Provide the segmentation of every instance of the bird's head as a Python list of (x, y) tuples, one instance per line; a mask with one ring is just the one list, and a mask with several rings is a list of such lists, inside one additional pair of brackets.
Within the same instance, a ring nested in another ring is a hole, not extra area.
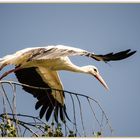
[(101, 76), (98, 70), (95, 66), (89, 65), (87, 66), (83, 66), (86, 68), (87, 72), (88, 73), (94, 76), (107, 90), (109, 89), (106, 83)]

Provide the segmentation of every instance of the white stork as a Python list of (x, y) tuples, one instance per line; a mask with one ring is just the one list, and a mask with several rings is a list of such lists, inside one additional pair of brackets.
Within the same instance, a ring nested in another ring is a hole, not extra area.
[[(98, 69), (94, 66), (90, 66), (92, 65), (80, 67), (73, 64), (68, 57), (77, 55), (80, 56), (84, 56), (92, 58), (98, 61), (104, 61), (104, 62), (120, 60), (124, 59), (134, 54), (137, 51), (131, 51), (130, 49), (116, 53), (109, 53), (105, 55), (97, 55), (88, 51), (77, 48), (62, 45), (58, 45), (56, 46), (38, 47), (32, 48), (28, 48), (18, 51), (12, 55), (8, 55), (0, 59), (0, 70), (7, 65), (15, 65), (15, 69), (11, 70), (3, 75), (1, 79), (8, 74), (14, 71), (20, 83), (26, 84), (32, 86), (47, 88), (51, 88), (48, 90), (40, 90), (31, 88), (24, 86), (23, 85), (23, 89), (31, 94), (38, 99), (38, 101), (35, 106), (36, 109), (39, 109), (41, 106), (40, 114), (40, 118), (42, 118), (46, 112), (46, 120), (48, 121), (52, 113), (53, 112), (54, 112), (54, 116), (56, 121), (58, 122), (58, 114), (60, 115), (60, 119), (63, 121), (65, 120), (65, 116), (68, 118), (65, 105), (64, 100), (63, 86), (61, 82), (58, 74), (57, 71), (62, 70), (89, 74), (93, 76), (100, 81), (101, 84), (108, 90), (108, 86), (100, 75)], [(58, 89), (61, 91), (56, 91), (51, 89)]]

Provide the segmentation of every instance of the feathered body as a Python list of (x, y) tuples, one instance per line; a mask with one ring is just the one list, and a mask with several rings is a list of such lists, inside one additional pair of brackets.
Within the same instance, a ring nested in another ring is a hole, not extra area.
[[(50, 90), (46, 90), (46, 91), (31, 89), (27, 87), (23, 86), (23, 89), (31, 94), (39, 100), (36, 104), (36, 109), (40, 108), (41, 107), (40, 113), (40, 117), (41, 119), (46, 112), (46, 120), (50, 120), (49, 119), (51, 115), (53, 111), (54, 112), (54, 116), (56, 121), (58, 121), (58, 112), (59, 112), (61, 120), (64, 121), (66, 115), (68, 119), (68, 117), (66, 113), (66, 109), (64, 99), (63, 86), (60, 79), (58, 74), (57, 71), (61, 70), (65, 70), (75, 72), (85, 73), (93, 75), (96, 79), (97, 78), (101, 83), (107, 90), (108, 88), (105, 82), (100, 75), (98, 69), (94, 66), (85, 66), (81, 67), (77, 66), (70, 61), (69, 57), (71, 56), (75, 56), (76, 55), (89, 57), (94, 59), (98, 61), (105, 61), (103, 62), (114, 61), (124, 59), (134, 54), (137, 51), (131, 51), (129, 48), (128, 50), (117, 53), (109, 53), (105, 55), (97, 55), (88, 51), (77, 48), (62, 45), (58, 45), (56, 46), (38, 47), (32, 48), (28, 48), (18, 51), (12, 55), (8, 55), (0, 59), (0, 69), (1, 69), (7, 65), (15, 65), (15, 71), (14, 71), (19, 81), (19, 82), (33, 86), (40, 87), (50, 88)], [(51, 89), (57, 89), (62, 91), (53, 90)]]

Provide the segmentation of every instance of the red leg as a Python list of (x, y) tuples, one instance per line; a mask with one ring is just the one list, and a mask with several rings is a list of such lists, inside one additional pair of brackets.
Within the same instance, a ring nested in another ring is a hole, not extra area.
[(7, 76), (7, 75), (16, 71), (22, 68), (18, 67), (16, 68), (15, 68), (4, 73), (0, 78), (0, 80)]
[(0, 71), (4, 68), (7, 64), (2, 64), (0, 67)]

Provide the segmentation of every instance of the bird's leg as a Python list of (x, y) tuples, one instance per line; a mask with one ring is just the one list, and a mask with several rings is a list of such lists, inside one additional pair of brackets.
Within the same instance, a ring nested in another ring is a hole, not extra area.
[(16, 68), (15, 68), (4, 73), (0, 78), (0, 80), (7, 76), (7, 75), (20, 69), (22, 68), (18, 67)]
[(2, 64), (0, 67), (0, 71), (4, 68), (7, 64)]

